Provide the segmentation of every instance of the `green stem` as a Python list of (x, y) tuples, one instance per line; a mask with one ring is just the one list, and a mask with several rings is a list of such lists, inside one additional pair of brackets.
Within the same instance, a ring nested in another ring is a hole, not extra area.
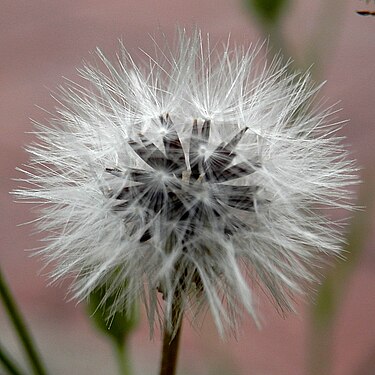
[(362, 180), (367, 181), (366, 185), (363, 185), (359, 197), (358, 207), (363, 207), (368, 206), (367, 210), (357, 211), (352, 220), (349, 232), (346, 239), (347, 244), (345, 249), (346, 261), (342, 261), (333, 269), (327, 274), (326, 278), (319, 288), (316, 301), (311, 310), (311, 320), (308, 365), (308, 375), (328, 375), (332, 374), (332, 347), (336, 318), (337, 318), (342, 300), (345, 296), (349, 280), (357, 264), (368, 238), (368, 234), (371, 233), (372, 217), (370, 210), (373, 204), (374, 180), (370, 176)]
[(120, 375), (131, 375), (131, 369), (128, 351), (127, 343), (127, 339), (125, 336), (124, 340), (114, 340), (114, 347), (118, 366), (119, 374)]
[[(269, 39), (270, 44), (271, 48), (271, 52), (274, 56), (278, 56), (283, 59), (283, 63), (287, 63), (288, 56), (290, 56), (289, 49), (287, 45), (286, 41), (282, 34), (282, 29), (280, 24), (277, 20), (275, 23), (269, 24), (265, 24), (261, 26), (263, 31), (264, 36)], [(281, 56), (278, 55), (281, 53)]]
[(270, 48), (269, 52), (274, 59), (280, 60), (281, 66), (286, 66), (289, 73), (293, 74), (299, 66), (299, 61), (297, 61), (297, 56), (294, 56), (292, 60), (288, 57), (291, 56), (290, 49), (286, 40), (283, 35), (281, 25), (279, 21), (274, 22), (276, 23), (265, 23), (260, 25), (260, 28), (264, 37), (268, 40)]
[(319, 296), (321, 300), (316, 305), (312, 307), (311, 316), (311, 324), (309, 337), (308, 366), (308, 375), (328, 375), (332, 373), (332, 350), (334, 326), (337, 310), (337, 302), (335, 298), (335, 291), (332, 285), (326, 284), (324, 292), (321, 290)]
[(9, 354), (8, 354), (2, 346), (0, 346), (0, 361), (3, 365), (4, 368), (12, 375), (23, 375), (23, 373), (14, 362), (14, 360), (10, 358)]
[(23, 348), (28, 358), (34, 374), (37, 375), (46, 375), (47, 373), (40, 359), (30, 334), (25, 323), (8, 287), (0, 269), (0, 296), (7, 311), (9, 317), (12, 322), (15, 329), (23, 346)]
[(175, 375), (176, 371), (177, 359), (182, 326), (182, 318), (180, 318), (180, 303), (176, 301), (173, 308), (172, 313), (172, 322), (173, 322), (171, 331), (168, 329), (167, 324), (165, 324), (163, 341), (162, 356), (160, 372), (160, 375)]
[(315, 79), (319, 81), (321, 72), (325, 69), (324, 64), (333, 53), (336, 44), (335, 42), (340, 34), (341, 25), (344, 14), (344, 6), (345, 2), (341, 0), (332, 0), (328, 1), (323, 1), (319, 11), (318, 18), (314, 25), (315, 28), (311, 35), (309, 40), (306, 41), (305, 45), (306, 47), (304, 51), (305, 63), (307, 67), (311, 66), (311, 70)]

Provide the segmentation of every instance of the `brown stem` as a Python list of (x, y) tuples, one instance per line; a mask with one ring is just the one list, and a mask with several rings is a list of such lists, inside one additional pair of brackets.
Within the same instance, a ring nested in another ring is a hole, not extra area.
[(182, 319), (180, 309), (180, 303), (176, 301), (174, 304), (172, 312), (172, 326), (170, 329), (165, 323), (164, 331), (163, 344), (161, 366), (160, 371), (160, 375), (175, 375), (176, 371), (176, 367), (178, 354), (179, 344), (181, 333), (182, 323)]

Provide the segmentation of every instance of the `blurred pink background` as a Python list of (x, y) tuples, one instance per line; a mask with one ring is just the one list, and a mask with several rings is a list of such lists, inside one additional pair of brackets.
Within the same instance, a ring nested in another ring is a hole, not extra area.
[[(137, 47), (147, 50), (152, 45), (148, 34), (154, 34), (159, 26), (172, 41), (176, 24), (190, 28), (194, 25), (211, 34), (213, 41), (226, 40), (229, 31), (233, 41), (244, 43), (257, 41), (260, 37), (255, 20), (245, 11), (241, 0), (74, 0), (59, 1), (49, 0), (1, 0), (0, 5), (0, 183), (1, 235), (0, 263), (24, 312), (52, 375), (75, 374), (115, 374), (116, 370), (111, 351), (106, 342), (92, 330), (81, 305), (66, 301), (67, 284), (47, 287), (48, 281), (41, 260), (23, 251), (38, 246), (38, 236), (32, 235), (32, 226), (16, 226), (34, 218), (29, 205), (14, 203), (8, 192), (19, 184), (11, 179), (21, 176), (14, 168), (26, 162), (27, 156), (22, 147), (33, 140), (30, 118), (40, 121), (50, 117), (37, 106), (53, 111), (54, 103), (49, 92), (64, 82), (62, 76), (76, 80), (76, 69), (82, 61), (92, 59), (91, 52), (98, 46), (111, 56), (116, 50), (120, 36), (129, 50), (138, 54)], [(299, 315), (289, 315), (284, 319), (276, 314), (264, 297), (260, 307), (264, 322), (263, 329), (259, 332), (250, 320), (244, 320), (239, 338), (221, 342), (208, 315), (201, 330), (192, 330), (186, 321), (184, 328), (178, 374), (299, 375), (305, 374), (308, 325), (308, 303), (299, 303)], [(334, 34), (334, 41), (324, 62), (323, 79), (328, 81), (323, 91), (332, 103), (340, 100), (340, 119), (350, 119), (350, 123), (341, 132), (346, 135), (354, 156), (364, 168), (363, 179), (367, 179), (374, 175), (375, 146), (375, 77), (374, 73), (375, 43), (375, 19), (356, 15), (354, 10), (374, 6), (358, 0), (351, 0), (337, 6), (337, 17), (342, 7), (341, 24), (332, 23), (333, 30), (322, 30)], [(375, 360), (365, 365), (375, 353), (375, 266), (374, 237), (373, 232), (350, 282), (340, 310), (334, 336), (334, 375), (375, 375)], [(291, 42), (295, 53), (301, 50), (318, 14), (320, 1), (292, 1), (285, 15), (285, 34)], [(150, 341), (146, 319), (142, 319), (142, 325), (132, 339), (132, 351), (135, 374), (156, 374), (159, 362), (160, 341), (159, 333)], [(0, 340), (16, 357), (20, 356), (3, 311), (0, 308)]]

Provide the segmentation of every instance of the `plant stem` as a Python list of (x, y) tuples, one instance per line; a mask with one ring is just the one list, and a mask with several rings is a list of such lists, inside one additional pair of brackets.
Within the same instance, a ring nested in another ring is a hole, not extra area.
[(336, 46), (335, 42), (339, 36), (345, 9), (344, 6), (346, 2), (339, 0), (332, 0), (328, 1), (322, 1), (316, 21), (314, 25), (315, 28), (311, 34), (310, 38), (305, 43), (306, 47), (304, 51), (305, 63), (307, 67), (311, 66), (311, 70), (315, 79), (320, 81), (320, 76), (325, 67), (324, 63), (328, 61), (329, 57), (333, 55), (333, 51)]
[(118, 366), (119, 374), (120, 375), (131, 375), (131, 369), (129, 357), (128, 352), (127, 342), (127, 338), (123, 339), (125, 340), (114, 340), (114, 347)]
[[(268, 38), (271, 48), (270, 52), (276, 57), (281, 58), (283, 64), (289, 62), (288, 56), (290, 56), (289, 49), (286, 41), (284, 37), (283, 38), (282, 28), (278, 20), (274, 24), (262, 25), (262, 30), (265, 38)], [(289, 69), (292, 68), (288, 65)]]
[(167, 324), (165, 324), (163, 341), (162, 356), (161, 364), (160, 375), (175, 375), (177, 362), (178, 352), (182, 326), (182, 317), (180, 317), (180, 303), (177, 297), (175, 303), (172, 309), (172, 326), (170, 330), (168, 329)]
[(34, 374), (37, 375), (46, 375), (47, 373), (40, 359), (30, 334), (18, 308), (2, 274), (1, 269), (0, 270), (0, 296), (7, 311), (9, 317), (12, 322), (15, 329), (23, 346), (25, 352), (28, 358)]
[(342, 261), (333, 269), (327, 274), (326, 278), (319, 288), (315, 305), (312, 306), (311, 313), (310, 342), (308, 362), (308, 375), (328, 375), (332, 374), (332, 346), (335, 321), (339, 312), (340, 304), (345, 296), (346, 288), (348, 282), (356, 266), (368, 238), (368, 234), (371, 233), (372, 217), (371, 207), (373, 206), (373, 194), (375, 183), (371, 177), (362, 179), (367, 182), (362, 186), (357, 207), (363, 207), (368, 206), (367, 210), (357, 211), (351, 222), (350, 231), (347, 235), (345, 251), (346, 257), (346, 261)]
[(6, 353), (6, 352), (2, 346), (0, 346), (0, 363), (2, 363), (4, 368), (12, 375), (23, 375), (23, 373), (14, 362), (14, 360), (10, 358), (9, 354)]
[[(309, 339), (308, 364), (308, 375), (328, 375), (332, 373), (332, 349), (334, 325), (336, 314), (337, 301), (333, 301), (334, 291), (329, 284), (326, 289), (331, 289), (324, 293), (328, 295), (324, 297), (326, 300), (322, 309), (322, 303), (319, 303), (315, 306), (313, 306), (311, 316), (311, 323)], [(323, 310), (322, 312), (318, 310)]]

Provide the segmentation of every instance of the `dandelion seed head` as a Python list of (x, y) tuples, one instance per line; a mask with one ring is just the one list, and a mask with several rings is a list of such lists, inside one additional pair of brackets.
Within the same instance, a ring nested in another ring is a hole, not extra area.
[(193, 318), (208, 305), (220, 333), (235, 329), (244, 309), (258, 321), (253, 285), (259, 284), (272, 298), (281, 311), (293, 310), (293, 294), (304, 294), (308, 285), (317, 280), (315, 270), (327, 256), (341, 254), (340, 231), (317, 207), (350, 209), (349, 186), (357, 181), (355, 168), (336, 133), (340, 124), (330, 123), (334, 109), (312, 106), (319, 88), (314, 86), (307, 74), (289, 73), (278, 60), (269, 64), (256, 62), (260, 47), (230, 49), (228, 44), (222, 50), (205, 47), (199, 30), (192, 35), (181, 30), (177, 51), (156, 46), (160, 60), (146, 54), (147, 68), (138, 66), (122, 45), (118, 62), (114, 65), (98, 50), (105, 71), (87, 64), (80, 71), (80, 75), (89, 82), (86, 88), (71, 82), (61, 89), (57, 114), (48, 125), (35, 124), (39, 143), (28, 148), (32, 160), (24, 171), (29, 186), (15, 191), (20, 198), (41, 202), (39, 229), (47, 234), (47, 244), (40, 252), (55, 265), (54, 279), (74, 274), (73, 293), (79, 300), (87, 297), (95, 288), (105, 286), (107, 298), (115, 295), (112, 313), (123, 310), (140, 298), (145, 304), (151, 328), (158, 319), (171, 325), (173, 301), (178, 298), (183, 308)]

